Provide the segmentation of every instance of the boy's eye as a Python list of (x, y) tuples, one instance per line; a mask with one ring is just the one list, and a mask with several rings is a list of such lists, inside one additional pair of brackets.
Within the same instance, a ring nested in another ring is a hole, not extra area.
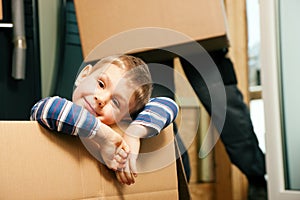
[(98, 86), (99, 84), (100, 88), (104, 88), (105, 86), (104, 82), (100, 80), (98, 80)]
[(119, 99), (113, 98), (112, 97), (112, 101), (114, 105), (118, 108), (120, 108), (120, 104), (118, 100)]

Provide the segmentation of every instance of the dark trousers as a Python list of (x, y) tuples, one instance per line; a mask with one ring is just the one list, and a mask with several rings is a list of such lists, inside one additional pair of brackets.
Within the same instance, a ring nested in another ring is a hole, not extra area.
[[(254, 180), (258, 177), (262, 177), (266, 174), (265, 163), (265, 157), (258, 145), (258, 141), (253, 129), (252, 123), (250, 117), (249, 109), (243, 100), (243, 96), (237, 87), (237, 81), (232, 62), (226, 57), (227, 49), (211, 52), (210, 55), (217, 67), (221, 75), (225, 88), (226, 98), (227, 102), (225, 122), (222, 130), (219, 130), (221, 133), (220, 137), (224, 145), (232, 163), (235, 165), (247, 176), (248, 180)], [(209, 114), (211, 114), (211, 104), (209, 91), (202, 77), (190, 63), (184, 59), (180, 58), (181, 63), (187, 78), (201, 102)], [(153, 75), (154, 82), (158, 82), (162, 80), (167, 83), (168, 87), (161, 87), (159, 84), (154, 86), (153, 96), (168, 96), (174, 99), (174, 81), (172, 71), (169, 71), (154, 73), (158, 66), (151, 67), (150, 63), (150, 70), (154, 70)], [(190, 175), (190, 171), (188, 155), (186, 153), (182, 155), (185, 168), (188, 178)], [(173, 67), (173, 60), (166, 60), (159, 63), (172, 67)], [(185, 151), (183, 143), (181, 146), (181, 151)], [(147, 57), (142, 59), (147, 61)]]

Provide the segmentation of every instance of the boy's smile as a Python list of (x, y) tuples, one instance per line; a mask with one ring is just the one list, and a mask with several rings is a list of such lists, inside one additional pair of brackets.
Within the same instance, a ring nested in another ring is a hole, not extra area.
[(84, 96), (83, 99), (85, 103), (83, 107), (86, 109), (92, 114), (96, 116), (100, 115), (95, 111), (95, 110), (90, 104)]

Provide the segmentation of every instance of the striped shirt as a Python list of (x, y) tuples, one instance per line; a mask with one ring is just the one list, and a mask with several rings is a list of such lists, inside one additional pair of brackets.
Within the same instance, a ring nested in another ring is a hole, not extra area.
[[(66, 99), (56, 96), (54, 97), (48, 97), (41, 100), (34, 105), (31, 110), (31, 114), (30, 119), (36, 121), (44, 127), (51, 130), (68, 134), (73, 135), (77, 135), (83, 137), (87, 137), (92, 138), (100, 128), (101, 123), (99, 119), (98, 119), (84, 108)], [(173, 122), (177, 115), (178, 111), (178, 106), (172, 99), (164, 97), (159, 97), (155, 98), (152, 98), (145, 106), (142, 112), (139, 113), (136, 118), (131, 124), (142, 125), (146, 127), (154, 129), (155, 131), (151, 133), (148, 137), (158, 134), (161, 130)]]
[(150, 100), (145, 106), (143, 110), (140, 112), (136, 118), (131, 124), (143, 125), (143, 126), (154, 129), (154, 132), (149, 133), (152, 134), (147, 137), (151, 137), (158, 134), (161, 130), (167, 126), (172, 122), (173, 122), (177, 115), (179, 110), (177, 105), (172, 99), (165, 97), (157, 97), (150, 99)]

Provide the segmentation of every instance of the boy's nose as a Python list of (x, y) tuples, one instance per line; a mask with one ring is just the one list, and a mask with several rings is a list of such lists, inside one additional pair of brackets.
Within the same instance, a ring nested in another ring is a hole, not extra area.
[(110, 97), (110, 95), (106, 93), (101, 93), (103, 94), (96, 94), (94, 95), (94, 99), (96, 103), (96, 105), (102, 108), (105, 106), (108, 101)]
[(94, 96), (94, 98), (96, 102), (96, 106), (98, 106), (102, 108), (105, 104), (105, 101), (104, 101), (96, 96)]

